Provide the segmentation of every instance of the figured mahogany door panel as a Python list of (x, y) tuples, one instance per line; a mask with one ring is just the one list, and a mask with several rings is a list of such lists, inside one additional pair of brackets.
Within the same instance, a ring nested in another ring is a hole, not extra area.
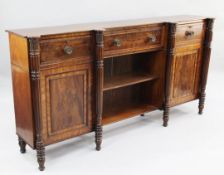
[(78, 67), (65, 67), (56, 69), (52, 69), (46, 70), (41, 72), (41, 91), (42, 131), (43, 139), (45, 144), (49, 144), (89, 132), (92, 128), (91, 99), (92, 79), (91, 81), (92, 72), (92, 68), (90, 63), (85, 65), (81, 65)]
[(192, 50), (176, 53), (173, 59), (172, 72), (171, 77), (172, 75), (171, 82), (171, 105), (174, 105), (183, 103), (192, 100), (196, 99), (198, 96), (198, 90), (200, 69), (201, 59), (200, 53), (200, 49), (196, 49)]

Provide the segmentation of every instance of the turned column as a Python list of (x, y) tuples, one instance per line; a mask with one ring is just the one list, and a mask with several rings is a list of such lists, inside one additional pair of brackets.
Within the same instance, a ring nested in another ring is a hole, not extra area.
[(42, 140), (41, 133), (40, 113), (39, 103), (40, 97), (39, 92), (40, 94), (40, 68), (39, 70), (40, 62), (40, 58), (39, 39), (37, 38), (29, 38), (29, 54), (30, 72), (31, 82), (32, 102), (33, 113), (35, 120), (36, 136), (35, 145), (37, 152), (37, 159), (39, 166), (39, 170), (42, 171), (45, 169), (44, 162), (45, 164), (45, 148)]
[(168, 36), (167, 53), (166, 67), (165, 76), (165, 94), (164, 105), (163, 122), (163, 126), (166, 127), (168, 126), (169, 115), (170, 105), (170, 96), (171, 78), (171, 71), (174, 54), (175, 36), (176, 28), (176, 24), (174, 23), (168, 23)]
[(202, 114), (203, 112), (205, 99), (206, 93), (205, 93), (207, 81), (208, 70), (209, 66), (211, 50), (211, 44), (213, 33), (213, 27), (214, 19), (210, 18), (209, 18), (205, 20), (206, 29), (205, 34), (205, 36), (203, 48), (202, 65), (201, 78), (200, 82), (200, 86), (199, 95), (200, 93), (199, 100), (199, 107), (198, 105), (199, 110), (199, 114)]
[(102, 120), (103, 102), (103, 88), (104, 70), (103, 51), (103, 46), (104, 48), (103, 41), (103, 31), (95, 31), (96, 50), (96, 121), (95, 134), (96, 150), (98, 150), (98, 152), (101, 148), (102, 138)]

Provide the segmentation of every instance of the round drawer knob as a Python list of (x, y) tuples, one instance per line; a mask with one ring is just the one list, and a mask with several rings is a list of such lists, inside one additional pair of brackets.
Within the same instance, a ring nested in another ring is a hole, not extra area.
[(152, 43), (156, 42), (157, 39), (155, 35), (150, 35), (149, 37), (148, 35), (149, 42)]
[(114, 39), (113, 42), (114, 46), (119, 47), (121, 46), (121, 41), (118, 39)]
[(70, 46), (65, 46), (64, 49), (64, 53), (68, 54), (66, 55), (71, 55), (73, 52), (73, 48)]
[(190, 37), (194, 36), (194, 31), (186, 31), (185, 34), (186, 37)]

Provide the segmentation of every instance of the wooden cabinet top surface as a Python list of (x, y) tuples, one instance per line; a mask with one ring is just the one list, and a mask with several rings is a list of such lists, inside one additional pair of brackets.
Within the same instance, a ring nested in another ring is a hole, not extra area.
[(77, 32), (84, 32), (94, 30), (106, 30), (110, 28), (123, 27), (135, 26), (142, 25), (153, 24), (166, 22), (177, 23), (185, 23), (189, 22), (198, 21), (205, 19), (207, 17), (198, 16), (182, 15), (180, 16), (159, 17), (151, 18), (140, 19), (126, 20), (105, 22), (89, 23), (78, 24), (59, 26), (49, 27), (33, 28), (27, 29), (9, 30), (7, 31), (18, 35), (19, 35), (23, 37), (38, 37), (50, 35), (61, 34)]

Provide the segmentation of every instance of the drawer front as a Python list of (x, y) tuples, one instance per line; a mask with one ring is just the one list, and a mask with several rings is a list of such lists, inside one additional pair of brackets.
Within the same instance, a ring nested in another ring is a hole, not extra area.
[(74, 58), (77, 59), (91, 57), (92, 49), (92, 37), (89, 35), (84, 35), (86, 36), (81, 36), (65, 38), (53, 39), (47, 40), (43, 40), (40, 42), (41, 58), (41, 62), (42, 64), (46, 63), (59, 62)]
[(177, 26), (176, 37), (176, 44), (180, 44), (193, 43), (198, 43), (202, 41), (204, 32), (203, 33), (204, 29), (203, 24), (201, 21), (200, 23), (196, 23), (182, 24)]
[(140, 27), (124, 29), (117, 29), (109, 31), (106, 31), (104, 37), (104, 57), (108, 57), (127, 54), (132, 53), (140, 52), (141, 51), (161, 48), (163, 45), (164, 26), (161, 24), (157, 25)]

